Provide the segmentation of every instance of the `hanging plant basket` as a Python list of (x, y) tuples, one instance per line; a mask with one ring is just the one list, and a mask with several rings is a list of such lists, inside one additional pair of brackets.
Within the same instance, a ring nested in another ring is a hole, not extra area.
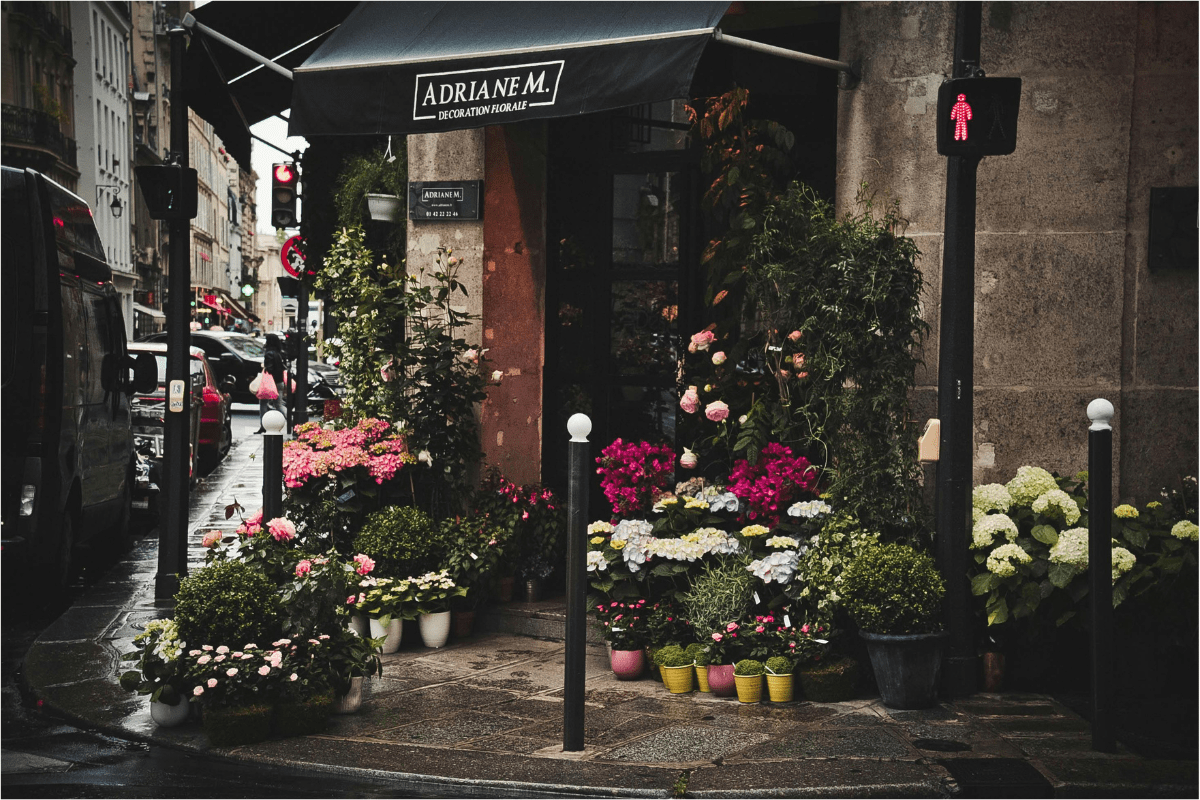
[(403, 210), (401, 197), (393, 195), (369, 193), (365, 195), (367, 199), (369, 212), (372, 220), (377, 221), (396, 222), (403, 218)]

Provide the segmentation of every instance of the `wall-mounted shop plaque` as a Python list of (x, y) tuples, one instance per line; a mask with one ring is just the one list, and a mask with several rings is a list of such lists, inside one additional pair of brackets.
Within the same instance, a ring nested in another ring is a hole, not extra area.
[(409, 183), (409, 215), (411, 220), (480, 220), (480, 200), (482, 181), (418, 181)]

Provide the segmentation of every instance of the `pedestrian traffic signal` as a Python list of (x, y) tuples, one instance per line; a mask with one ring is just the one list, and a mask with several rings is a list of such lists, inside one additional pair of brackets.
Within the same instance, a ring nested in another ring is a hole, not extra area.
[(290, 162), (272, 165), (272, 200), (271, 217), (273, 228), (282, 229), (298, 227), (299, 223), (297, 205), (299, 172), (295, 164)]
[(937, 108), (937, 149), (939, 154), (968, 157), (978, 157), (1011, 154), (1015, 151), (1021, 87), (1021, 78), (995, 78), (979, 77), (951, 79), (943, 82), (939, 88)]

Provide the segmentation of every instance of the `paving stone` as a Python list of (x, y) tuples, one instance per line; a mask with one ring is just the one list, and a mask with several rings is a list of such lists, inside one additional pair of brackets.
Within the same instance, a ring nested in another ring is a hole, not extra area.
[[(538, 720), (562, 717), (564, 713), (562, 700), (553, 699), (521, 698), (523, 699), (511, 700), (487, 707), (489, 711), (493, 711), (504, 715), (521, 717), (527, 719)], [(587, 713), (591, 709), (585, 709), (585, 718)]]
[(692, 702), (686, 697), (639, 697), (620, 704), (614, 707), (631, 714), (646, 714), (665, 717), (673, 719), (694, 719), (709, 713), (709, 707)]
[(889, 715), (892, 719), (902, 722), (912, 722), (943, 721), (959, 719), (959, 715), (954, 711), (945, 707), (939, 706), (931, 709), (909, 710), (889, 710)]
[[(1112, 755), (1093, 750), (1090, 732), (1087, 736), (1057, 735), (1050, 737), (1010, 737), (1006, 740), (1026, 755), (1035, 757), (1048, 756), (1108, 758)], [(1128, 755), (1128, 750), (1118, 743), (1118, 753)]]
[(750, 759), (778, 759), (832, 757), (915, 758), (917, 754), (910, 746), (887, 729), (875, 728), (863, 728), (834, 731), (801, 731), (784, 738), (777, 738), (746, 750), (741, 756)]
[(464, 746), (474, 750), (488, 751), (492, 752), (528, 754), (552, 746), (554, 742), (547, 740), (508, 735), (498, 735), (482, 738), (468, 743)]
[(649, 763), (683, 763), (713, 760), (719, 757), (724, 758), (769, 739), (768, 734), (727, 730), (704, 726), (675, 726), (601, 754), (597, 759)]
[[(616, 711), (600, 709), (595, 710), (587, 709), (584, 715), (584, 743), (612, 745), (647, 734), (670, 724), (668, 720), (647, 716), (634, 716)], [(525, 737), (546, 739), (561, 742), (563, 738), (563, 721), (562, 716), (530, 724), (520, 729), (516, 734)]]
[(1011, 718), (996, 719), (987, 721), (991, 728), (1001, 733), (1041, 733), (1064, 732), (1079, 732), (1088, 731), (1089, 727), (1085, 721), (1076, 717), (1053, 716), (1055, 717)]
[(403, 727), (377, 732), (372, 736), (390, 740), (426, 744), (448, 745), (512, 730), (525, 724), (525, 720), (476, 711), (464, 711), (449, 717), (426, 720)]
[(1041, 703), (959, 703), (956, 707), (966, 713), (979, 716), (1057, 716), (1061, 712), (1052, 705)]

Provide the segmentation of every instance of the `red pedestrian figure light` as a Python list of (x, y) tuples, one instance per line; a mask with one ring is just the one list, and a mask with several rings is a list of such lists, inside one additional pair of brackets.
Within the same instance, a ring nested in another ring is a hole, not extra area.
[(952, 107), (950, 117), (955, 123), (954, 141), (966, 141), (968, 137), (967, 128), (967, 121), (972, 118), (972, 113), (971, 106), (966, 102), (965, 94), (958, 94), (957, 101)]

